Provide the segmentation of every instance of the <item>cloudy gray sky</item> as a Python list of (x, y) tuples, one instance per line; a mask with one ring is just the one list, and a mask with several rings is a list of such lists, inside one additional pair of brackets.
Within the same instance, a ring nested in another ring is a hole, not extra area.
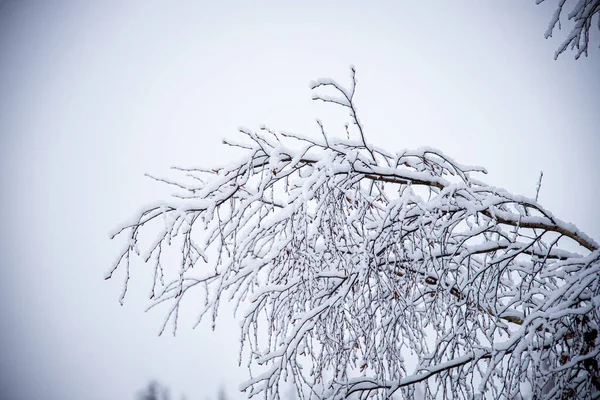
[(274, 128), (317, 136), (315, 116), (336, 131), (340, 114), (310, 100), (309, 80), (325, 76), (347, 83), (350, 63), (358, 68), (357, 104), (370, 142), (393, 150), (426, 145), (436, 147), (463, 163), (488, 167), (487, 183), (533, 197), (539, 170), (545, 171), (540, 201), (558, 216), (572, 222), (599, 241), (600, 125), (600, 52), (595, 41), (589, 58), (574, 61), (570, 52), (553, 61), (553, 54), (565, 32), (548, 41), (542, 37), (556, 2), (536, 6), (534, 1), (446, 1), (328, 2), (202, 2), (114, 1), (82, 2), (0, 0), (0, 171), (2, 202), (0, 305), (0, 392), (2, 399), (57, 399), (128, 400), (153, 377), (171, 387), (176, 399), (184, 392), (189, 400), (213, 398), (222, 384), (232, 396), (246, 371), (237, 367), (237, 324), (224, 314), (213, 334), (207, 325), (191, 330), (192, 318), (184, 320), (177, 337), (156, 335), (165, 314), (158, 310), (144, 314), (149, 288), (143, 265), (137, 265), (124, 308), (118, 304), (122, 275), (103, 281), (120, 245), (108, 239), (108, 233), (143, 205), (169, 193), (143, 176), (146, 172), (161, 175), (171, 166), (211, 166), (226, 162), (232, 153), (219, 142), (224, 137), (235, 138), (239, 125), (256, 128), (265, 123)]

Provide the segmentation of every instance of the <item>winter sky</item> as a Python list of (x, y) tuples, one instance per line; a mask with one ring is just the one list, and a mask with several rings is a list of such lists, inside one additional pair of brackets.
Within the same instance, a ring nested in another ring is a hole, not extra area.
[(257, 128), (264, 124), (275, 129), (320, 135), (314, 119), (319, 117), (333, 133), (342, 133), (342, 113), (325, 104), (312, 102), (309, 81), (325, 76), (347, 84), (350, 64), (356, 65), (358, 82), (356, 102), (370, 142), (393, 151), (426, 145), (438, 148), (461, 163), (483, 165), (490, 171), (484, 181), (519, 194), (534, 196), (540, 170), (545, 172), (539, 202), (600, 241), (600, 163), (597, 158), (600, 147), (600, 37), (595, 31), (589, 57), (575, 61), (569, 51), (555, 61), (552, 55), (566, 33), (563, 29), (548, 41), (543, 36), (556, 2), (506, 1), (266, 2), (66, 1), (0, 0), (0, 171), (2, 202), (0, 305), (0, 398), (17, 400), (44, 399), (128, 400), (153, 377), (171, 388), (174, 399), (202, 400), (214, 397), (223, 384), (231, 398), (245, 398), (237, 392), (238, 383), (246, 378), (246, 369), (238, 367), (238, 325), (228, 314), (222, 314), (213, 333), (208, 323), (192, 331), (194, 304), (188, 304), (190, 318), (183, 320), (177, 335), (156, 336), (164, 316), (163, 308), (146, 313), (150, 278), (143, 264), (136, 265), (124, 307), (118, 304), (123, 275), (103, 281), (123, 242), (110, 241), (107, 234), (146, 203), (165, 197), (170, 192), (142, 174), (167, 175), (169, 166), (215, 166), (230, 161), (232, 152), (220, 144), (222, 138), (236, 138), (238, 126)]

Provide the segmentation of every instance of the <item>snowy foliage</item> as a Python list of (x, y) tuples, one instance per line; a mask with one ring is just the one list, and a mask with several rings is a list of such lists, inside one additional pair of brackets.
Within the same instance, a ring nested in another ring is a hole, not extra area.
[[(346, 139), (330, 137), (320, 122), (318, 139), (274, 132), (265, 128), (255, 132), (242, 128), (242, 143), (225, 142), (245, 151), (245, 157), (226, 167), (214, 169), (178, 169), (178, 180), (163, 180), (179, 190), (171, 200), (145, 209), (118, 232), (127, 236), (124, 248), (107, 279), (119, 268), (124, 269), (126, 291), (131, 257), (137, 254), (150, 264), (155, 283), (150, 296), (156, 304), (167, 303), (170, 307), (163, 331), (170, 320), (175, 329), (182, 298), (194, 290), (204, 293), (201, 315), (216, 318), (221, 301), (233, 303), (241, 320), (240, 362), (247, 360), (251, 378), (240, 387), (250, 396), (259, 394), (275, 400), (290, 381), (297, 387), (298, 398), (412, 397), (465, 399), (478, 398), (594, 398), (600, 394), (600, 349), (598, 337), (600, 318), (600, 252), (598, 243), (571, 224), (561, 221), (534, 199), (515, 195), (471, 177), (485, 172), (484, 168), (462, 165), (432, 147), (394, 152), (368, 144), (353, 101), (356, 85), (353, 69), (350, 89), (330, 80), (314, 81), (315, 99), (346, 109), (350, 115)], [(174, 264), (164, 258), (165, 247), (179, 245), (179, 261)], [(142, 230), (155, 236), (139, 249), (138, 236)], [(165, 270), (176, 271), (175, 279), (162, 283)], [(568, 244), (578, 252), (567, 251), (562, 244)]]
[[(570, 46), (572, 51), (576, 49), (575, 59), (579, 59), (582, 54), (588, 55), (588, 48), (590, 37), (590, 30), (592, 27), (594, 16), (597, 15), (596, 22), (598, 30), (600, 31), (600, 0), (576, 0), (573, 7), (567, 15), (567, 19), (573, 23), (574, 25), (567, 37), (559, 47), (555, 53), (555, 60)], [(546, 39), (552, 36), (555, 28), (561, 29), (561, 24), (560, 19), (563, 14), (567, 0), (558, 0), (557, 7), (553, 15), (545, 34)], [(546, 0), (536, 0), (537, 5)]]

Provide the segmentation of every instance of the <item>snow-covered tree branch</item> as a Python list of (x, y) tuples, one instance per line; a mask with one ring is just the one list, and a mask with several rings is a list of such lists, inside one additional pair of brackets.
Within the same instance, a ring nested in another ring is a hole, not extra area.
[[(390, 397), (395, 394), (410, 398), (418, 391), (425, 398), (471, 399), (483, 393), (494, 398), (597, 398), (600, 394), (600, 347), (597, 339), (600, 320), (600, 244), (573, 225), (558, 218), (534, 199), (512, 194), (478, 180), (485, 168), (460, 164), (433, 147), (395, 152), (370, 144), (355, 107), (356, 83), (354, 69), (349, 90), (331, 79), (313, 82), (314, 99), (349, 110), (348, 138), (331, 137), (319, 120), (317, 138), (275, 132), (265, 128), (255, 131), (240, 129), (242, 140), (223, 143), (244, 150), (245, 157), (223, 168), (177, 169), (178, 179), (159, 179), (178, 190), (172, 199), (146, 208), (116, 233), (126, 237), (122, 252), (106, 279), (122, 268), (125, 277), (124, 298), (129, 278), (129, 266), (133, 255), (141, 255), (154, 279), (150, 295), (154, 305), (167, 303), (169, 308), (162, 332), (170, 322), (176, 330), (181, 299), (193, 291), (203, 293), (199, 322), (206, 314), (214, 322), (222, 301), (233, 303), (241, 321), (240, 361), (247, 360), (251, 378), (241, 386), (251, 396), (258, 394), (277, 399), (284, 381), (295, 383), (300, 398)], [(177, 262), (164, 255), (170, 245), (179, 247)]]
[[(573, 27), (566, 38), (555, 52), (555, 60), (570, 46), (571, 50), (576, 50), (575, 55), (575, 59), (579, 59), (582, 54), (588, 55), (588, 47), (590, 39), (590, 29), (593, 29), (593, 19), (597, 14), (596, 25), (600, 32), (600, 0), (576, 0), (567, 15), (567, 19), (573, 23)], [(566, 0), (558, 0), (557, 7), (552, 17), (545, 34), (546, 39), (552, 37), (553, 33), (556, 28), (561, 29), (561, 18), (564, 14)], [(535, 0), (538, 5), (547, 0)]]

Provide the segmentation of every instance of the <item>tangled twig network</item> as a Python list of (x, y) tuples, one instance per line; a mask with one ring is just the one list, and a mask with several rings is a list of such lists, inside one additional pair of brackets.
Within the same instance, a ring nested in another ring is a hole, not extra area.
[[(333, 80), (314, 81), (315, 99), (349, 111), (348, 138), (330, 137), (320, 121), (318, 138), (280, 133), (264, 128), (256, 132), (242, 128), (240, 142), (224, 142), (245, 151), (245, 157), (222, 169), (177, 169), (180, 179), (160, 179), (178, 190), (173, 199), (146, 208), (117, 232), (127, 238), (124, 249), (107, 277), (124, 268), (126, 292), (132, 255), (142, 255), (155, 279), (150, 296), (154, 303), (170, 305), (163, 329), (171, 322), (176, 330), (181, 299), (194, 290), (204, 294), (200, 317), (216, 318), (222, 301), (233, 302), (241, 320), (240, 360), (248, 363), (250, 378), (241, 387), (249, 395), (278, 399), (283, 382), (295, 383), (299, 398), (389, 397), (402, 394), (406, 397), (469, 399), (485, 395), (495, 398), (597, 398), (600, 394), (598, 330), (600, 319), (600, 253), (598, 243), (573, 225), (560, 220), (536, 200), (512, 194), (476, 179), (485, 169), (462, 165), (432, 147), (392, 152), (369, 143), (355, 107), (356, 82), (354, 68), (349, 90)], [(164, 259), (166, 245), (179, 245), (179, 260)], [(139, 232), (150, 231), (155, 238), (140, 247)]]

